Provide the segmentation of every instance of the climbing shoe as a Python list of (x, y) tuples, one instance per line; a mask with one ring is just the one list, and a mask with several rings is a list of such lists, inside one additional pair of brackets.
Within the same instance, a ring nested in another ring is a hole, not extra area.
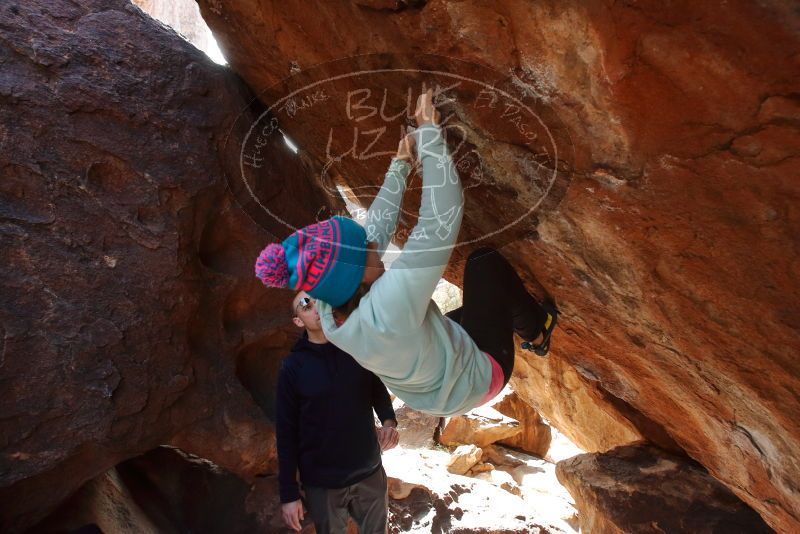
[(525, 341), (521, 344), (521, 349), (533, 352), (539, 356), (546, 357), (549, 351), (550, 341), (551, 335), (557, 324), (558, 312), (554, 304), (554, 303), (545, 301), (542, 305), (543, 310), (547, 313), (543, 331), (543, 338), (541, 342), (537, 344)]

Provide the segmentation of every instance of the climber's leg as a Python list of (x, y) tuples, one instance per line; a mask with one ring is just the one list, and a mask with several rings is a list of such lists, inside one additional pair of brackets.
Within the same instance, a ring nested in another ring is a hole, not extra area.
[[(510, 311), (497, 300), (493, 299), (480, 308), (473, 309), (473, 313), (468, 313), (469, 320), (463, 323), (463, 316), (464, 306), (447, 313), (446, 316), (460, 324), (480, 349), (492, 356), (502, 369), (505, 383), (509, 381), (512, 372), (514, 359), (513, 322)], [(466, 284), (464, 294), (466, 295)], [(472, 301), (477, 302), (477, 298)]]
[(463, 306), (447, 315), (454, 320), (457, 320), (482, 350), (488, 353), (496, 360), (503, 370), (506, 381), (510, 378), (514, 361), (514, 350), (513, 333), (515, 332), (525, 340), (534, 340), (542, 331), (547, 315), (537, 301), (527, 291), (514, 269), (500, 253), (491, 248), (481, 248), (472, 253), (466, 262), (463, 280)]
[(461, 317), (463, 306), (458, 308), (457, 308), (446, 313), (445, 316), (449, 318), (457, 323), (461, 324)]

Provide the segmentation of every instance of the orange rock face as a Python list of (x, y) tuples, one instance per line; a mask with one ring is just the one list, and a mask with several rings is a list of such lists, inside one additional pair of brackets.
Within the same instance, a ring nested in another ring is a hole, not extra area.
[(501, 413), (494, 409), (486, 406), (482, 406), (462, 415), (448, 418), (439, 438), (440, 443), (447, 446), (452, 446), (468, 444), (473, 444), (479, 447), (483, 447), (498, 441), (518, 435), (522, 430), (518, 421)]
[(619, 415), (611, 406), (592, 395), (596, 386), (584, 380), (572, 366), (563, 359), (555, 356), (547, 358), (526, 358), (519, 353), (520, 357), (515, 364), (515, 375), (511, 382), (519, 398), (532, 406), (580, 448), (587, 451), (603, 451), (613, 447), (642, 439), (641, 435), (631, 423)]
[[(553, 357), (567, 361), (643, 436), (682, 448), (781, 532), (800, 531), (800, 500), (798, 496), (800, 434), (799, 291), (800, 268), (798, 195), (800, 105), (798, 101), (798, 15), (791, 2), (638, 2), (634, 5), (602, 2), (469, 3), (439, 0), (394, 7), (382, 2), (223, 2), (200, 0), (201, 9), (232, 66), (269, 106), (282, 101), (275, 116), (324, 176), (367, 198), (373, 194), (404, 125), (387, 114), (401, 111), (407, 87), (447, 80), (434, 72), (497, 73), (493, 85), (507, 94), (497, 108), (479, 100), (482, 90), (467, 83), (446, 90), (442, 107), (456, 129), (450, 142), (458, 150), (468, 206), (456, 261), (477, 244), (500, 244), (526, 278), (537, 277), (557, 299), (563, 313), (553, 346)], [(304, 88), (322, 71), (330, 83), (291, 102), (283, 99), (294, 86), (289, 74), (301, 75)], [(341, 64), (311, 67), (349, 56), (349, 69), (375, 71), (380, 63), (393, 72), (365, 81), (343, 76)], [(507, 106), (510, 96), (526, 104), (540, 122), (524, 120)], [(356, 128), (359, 149), (348, 154), (347, 136)], [(353, 94), (367, 87), (373, 100), (353, 101)], [(505, 221), (520, 219), (510, 230), (493, 234)], [(383, 88), (387, 90), (387, 113), (379, 114)], [(414, 198), (402, 221), (413, 224)], [(362, 149), (373, 139), (372, 150), (384, 151), (382, 158)], [(378, 61), (362, 55), (374, 52), (388, 54)], [(399, 76), (396, 69), (410, 66), (418, 69)], [(466, 67), (456, 59), (483, 66)]]
[(513, 391), (508, 390), (507, 394), (494, 403), (492, 407), (501, 413), (518, 421), (520, 430), (519, 434), (500, 440), (499, 443), (517, 448), (540, 457), (545, 458), (551, 442), (551, 429), (542, 419), (539, 413)]

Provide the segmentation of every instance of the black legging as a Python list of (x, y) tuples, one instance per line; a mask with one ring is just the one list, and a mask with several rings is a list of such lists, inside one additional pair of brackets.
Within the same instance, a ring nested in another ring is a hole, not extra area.
[(542, 332), (546, 319), (546, 313), (534, 297), (530, 295), (514, 269), (498, 251), (486, 247), (475, 250), (469, 257), (465, 266), (463, 280), (463, 305), (445, 315), (459, 323), (482, 351), (489, 353), (498, 363), (504, 372), (504, 385), (510, 378), (514, 367), (515, 351), (513, 332), (517, 333), (523, 340), (532, 341)]

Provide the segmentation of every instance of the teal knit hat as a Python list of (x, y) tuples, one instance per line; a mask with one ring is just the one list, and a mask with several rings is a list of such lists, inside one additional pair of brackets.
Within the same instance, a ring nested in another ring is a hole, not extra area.
[(255, 266), (255, 274), (268, 287), (288, 287), (298, 291), (303, 290), (313, 297), (328, 303), (334, 307), (342, 305), (354, 294), (362, 279), (365, 268), (367, 246), (366, 233), (363, 227), (350, 218), (335, 216), (330, 219), (306, 227), (292, 234), (279, 245), (274, 243), (269, 245), (260, 253)]

